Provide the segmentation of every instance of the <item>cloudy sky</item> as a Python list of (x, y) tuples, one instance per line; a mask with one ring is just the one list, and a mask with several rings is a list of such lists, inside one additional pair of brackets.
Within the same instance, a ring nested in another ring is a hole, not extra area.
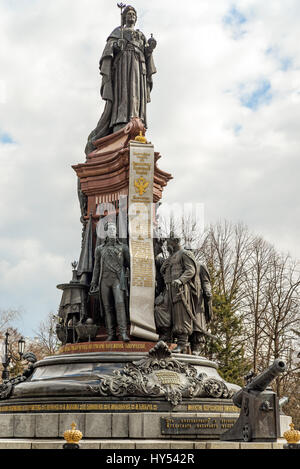
[[(300, 256), (299, 176), (300, 112), (300, 2), (296, 0), (236, 0), (189, 0), (183, 3), (169, 0), (137, 0), (131, 3), (138, 9), (138, 26), (148, 38), (152, 32), (158, 43), (154, 57), (158, 72), (155, 76), (151, 102), (148, 107), (148, 137), (162, 155), (159, 167), (173, 174), (174, 178), (164, 193), (164, 201), (170, 204), (178, 201), (204, 204), (206, 223), (224, 219), (245, 222), (253, 232), (260, 234), (282, 251), (289, 251), (295, 258)], [(84, 161), (84, 149), (87, 136), (94, 127), (104, 107), (99, 94), (100, 82), (98, 64), (107, 36), (119, 23), (119, 11), (114, 0), (0, 0), (0, 159), (1, 163), (0, 206), (0, 309), (17, 308), (22, 311), (22, 320), (17, 324), (25, 335), (30, 335), (49, 311), (57, 312), (61, 292), (55, 288), (58, 283), (68, 282), (71, 277), (70, 263), (79, 256), (81, 233), (80, 214), (76, 190), (76, 177), (71, 165)]]

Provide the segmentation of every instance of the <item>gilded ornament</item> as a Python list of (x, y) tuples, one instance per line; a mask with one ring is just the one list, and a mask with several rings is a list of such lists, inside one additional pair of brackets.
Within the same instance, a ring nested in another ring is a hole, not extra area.
[(288, 444), (297, 444), (300, 440), (300, 431), (295, 430), (294, 428), (294, 424), (292, 423), (290, 423), (290, 430), (284, 432), (283, 436), (286, 440)]
[(145, 193), (148, 186), (149, 186), (149, 182), (142, 176), (140, 178), (134, 181), (136, 192), (138, 192), (141, 197), (144, 193)]
[(65, 431), (63, 435), (65, 440), (68, 444), (78, 444), (82, 437), (83, 436), (81, 431), (77, 430), (76, 429), (76, 423), (73, 422), (71, 425), (71, 430), (69, 430)]
[(142, 131), (140, 131), (139, 135), (135, 137), (135, 141), (139, 141), (138, 142), (146, 144), (147, 143), (147, 139), (146, 138), (142, 133)]

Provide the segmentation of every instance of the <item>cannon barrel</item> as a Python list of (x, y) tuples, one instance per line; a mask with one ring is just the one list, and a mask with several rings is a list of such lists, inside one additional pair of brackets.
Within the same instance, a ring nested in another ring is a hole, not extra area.
[(285, 363), (280, 359), (276, 359), (270, 367), (257, 376), (241, 390), (236, 393), (233, 397), (233, 402), (237, 407), (241, 407), (243, 391), (249, 392), (253, 392), (258, 394), (264, 391), (271, 382), (281, 373), (285, 371), (286, 367)]
[(282, 407), (288, 403), (289, 401), (289, 397), (285, 396), (283, 397), (279, 400), (279, 405), (280, 411), (282, 411)]

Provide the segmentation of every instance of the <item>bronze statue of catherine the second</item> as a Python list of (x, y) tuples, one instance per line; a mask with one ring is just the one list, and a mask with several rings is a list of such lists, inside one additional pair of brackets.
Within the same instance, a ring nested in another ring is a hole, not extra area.
[(120, 27), (115, 28), (109, 36), (100, 61), (100, 74), (102, 75), (101, 96), (106, 102), (103, 113), (96, 127), (89, 136), (85, 151), (87, 154), (94, 150), (93, 141), (115, 132), (126, 125), (134, 117), (139, 117), (147, 128), (146, 105), (150, 100), (150, 94), (152, 87), (152, 76), (156, 71), (153, 60), (152, 53), (157, 44), (153, 36), (147, 41), (143, 33), (135, 27), (137, 16), (136, 10), (131, 6), (127, 6), (122, 13), (122, 23)]

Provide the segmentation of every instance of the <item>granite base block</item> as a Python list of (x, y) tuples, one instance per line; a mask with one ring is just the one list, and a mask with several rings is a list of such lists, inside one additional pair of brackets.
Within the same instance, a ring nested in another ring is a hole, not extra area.
[(125, 414), (123, 413), (121, 414), (112, 414), (112, 438), (128, 438), (129, 436), (129, 414)]
[(60, 436), (59, 429), (59, 414), (36, 414), (35, 431), (35, 438), (57, 438)]
[(27, 414), (23, 415), (15, 415), (14, 418), (14, 431), (13, 436), (16, 438), (35, 438), (36, 424), (36, 415), (32, 414)]
[(0, 438), (9, 438), (14, 436), (14, 415), (1, 415), (0, 418)]
[[(181, 431), (173, 430), (165, 431), (163, 420), (167, 418), (174, 418), (176, 425), (181, 418), (187, 421), (193, 419), (214, 419), (225, 427), (239, 417), (237, 413), (226, 413), (160, 412), (139, 412), (129, 413), (119, 412), (93, 413), (79, 412), (77, 413), (34, 413), (0, 414), (0, 438), (33, 439), (63, 439), (63, 433), (71, 428), (71, 424), (75, 422), (77, 429), (81, 431), (84, 439), (125, 439), (146, 440), (144, 439), (177, 440), (219, 440), (219, 434), (217, 430), (205, 430), (205, 421), (202, 429), (196, 426), (197, 430)], [(283, 415), (280, 417), (281, 423), (281, 437), (291, 421), (291, 417)]]
[(84, 434), (85, 438), (112, 438), (112, 414), (108, 413), (105, 414), (91, 413), (89, 414), (85, 414), (85, 432)]

